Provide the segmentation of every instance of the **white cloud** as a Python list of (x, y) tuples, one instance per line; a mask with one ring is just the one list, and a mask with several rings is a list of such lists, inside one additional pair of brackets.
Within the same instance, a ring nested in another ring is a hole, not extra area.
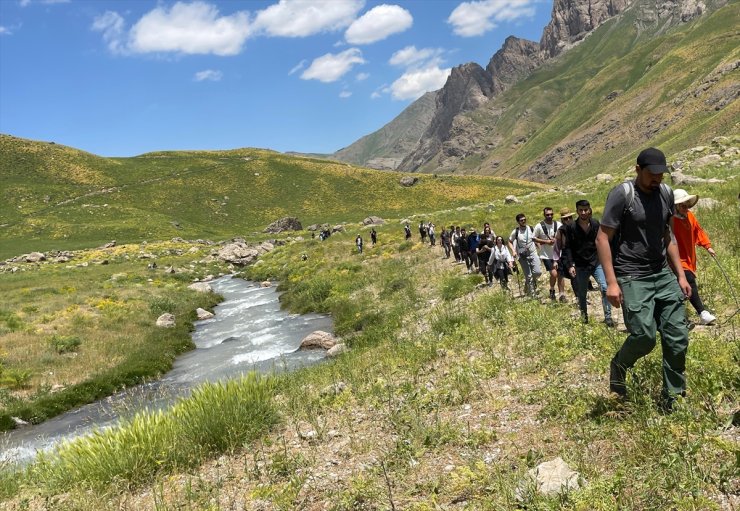
[(352, 92), (345, 90), (344, 90), (340, 92), (339, 97), (343, 99), (344, 99), (348, 98), (352, 96)]
[(410, 67), (414, 66), (419, 67), (423, 66), (428, 67), (435, 65), (439, 65), (442, 61), (441, 57), (443, 49), (427, 48), (418, 49), (414, 46), (408, 46), (396, 52), (390, 58), (389, 63), (395, 66)]
[(427, 92), (437, 90), (443, 86), (451, 71), (451, 68), (441, 69), (435, 66), (423, 69), (413, 70), (407, 72), (391, 84), (390, 88), (390, 92), (393, 98), (398, 100), (417, 99)]
[(303, 59), (295, 66), (289, 71), (288, 75), (291, 75), (299, 71), (304, 68), (308, 60), (304, 59)]
[(31, 2), (31, 0), (20, 0), (19, 5), (21, 6), (19, 7), (24, 7), (28, 6)]
[[(71, 0), (38, 0), (34, 3), (45, 5), (49, 5), (62, 4), (70, 3)], [(19, 4), (21, 8), (22, 7), (26, 7), (32, 3), (32, 0), (20, 0)]]
[(253, 23), (255, 31), (271, 36), (296, 37), (303, 37), (323, 32), (340, 30), (350, 25), (364, 4), (364, 0), (280, 0), (278, 3), (258, 12)]
[(124, 20), (118, 13), (111, 11), (107, 11), (102, 15), (95, 18), (92, 27), (93, 31), (98, 31), (103, 33), (103, 39), (112, 53), (119, 54), (126, 53), (125, 45)]
[(195, 74), (194, 80), (199, 82), (204, 81), (219, 81), (223, 78), (223, 73), (218, 70), (210, 70), (206, 70), (200, 71)]
[(356, 80), (359, 81), (363, 81), (369, 78), (370, 76), (370, 74), (365, 72), (361, 72), (356, 75)]
[(213, 54), (222, 56), (238, 54), (250, 33), (247, 13), (242, 11), (226, 16), (219, 16), (219, 11), (215, 6), (199, 1), (187, 4), (182, 2), (175, 3), (170, 10), (160, 7), (156, 8), (143, 16), (131, 29), (128, 46), (134, 53), (167, 52), (175, 52), (189, 54)]
[(530, 17), (534, 15), (533, 0), (481, 0), (483, 1), (464, 2), (454, 9), (446, 21), (453, 26), (454, 33), (463, 37), (479, 36), (491, 30), (497, 26), (496, 22), (509, 21), (524, 17)]
[(338, 54), (333, 54), (329, 53), (315, 59), (308, 68), (302, 73), (301, 78), (305, 80), (315, 79), (325, 83), (333, 82), (339, 79), (345, 74), (350, 71), (355, 64), (364, 64), (366, 61), (362, 58), (362, 54), (360, 50), (356, 48), (351, 48)]
[(12, 35), (12, 31), (7, 27), (3, 26), (0, 26), (0, 35)]
[(345, 38), (349, 44), (370, 44), (384, 39), (393, 34), (405, 31), (413, 25), (413, 18), (409, 11), (397, 5), (389, 5), (383, 4), (373, 8), (351, 24), (345, 33)]

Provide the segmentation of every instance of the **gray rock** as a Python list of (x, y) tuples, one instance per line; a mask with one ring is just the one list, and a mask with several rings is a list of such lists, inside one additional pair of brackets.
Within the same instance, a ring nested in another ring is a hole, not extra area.
[(719, 184), (727, 182), (724, 179), (712, 178), (707, 179), (685, 174), (679, 171), (675, 171), (671, 173), (672, 184), (675, 186), (682, 185), (709, 184)]
[(606, 183), (610, 182), (614, 179), (612, 175), (610, 174), (603, 173), (601, 174), (597, 174), (594, 179), (598, 182), (601, 183)]
[(697, 209), (706, 209), (710, 210), (721, 206), (722, 204), (721, 202), (715, 199), (711, 198), (699, 198), (696, 205)]
[(175, 326), (175, 316), (170, 313), (163, 313), (156, 321), (156, 326), (166, 328), (171, 328)]
[(336, 357), (348, 351), (348, 347), (343, 343), (338, 343), (331, 348), (326, 352), (327, 357), (332, 358)]
[(520, 203), (520, 201), (513, 195), (509, 195), (505, 197), (505, 204), (510, 204), (515, 203), (513, 204)]
[(317, 348), (329, 350), (337, 344), (337, 340), (333, 334), (323, 331), (314, 331), (303, 339), (300, 345), (300, 349), (317, 349)]
[(246, 243), (240, 242), (230, 243), (218, 250), (216, 254), (219, 259), (223, 261), (239, 265), (246, 265), (252, 263), (260, 255), (260, 251), (255, 248), (249, 247)]
[(29, 254), (27, 254), (24, 258), (25, 262), (38, 262), (45, 261), (46, 257), (43, 253), (39, 252), (33, 252)]
[(202, 308), (197, 308), (196, 311), (197, 319), (199, 320), (203, 320), (210, 319), (216, 316), (215, 315), (215, 314)]
[(343, 232), (346, 230), (344, 226), (344, 225), (339, 224), (341, 225), (335, 225), (332, 229), (332, 233)]
[(278, 233), (291, 230), (291, 231), (302, 230), (302, 226), (300, 222), (297, 218), (293, 217), (284, 217), (274, 222), (267, 227), (263, 232), (270, 233)]
[(18, 428), (25, 427), (30, 425), (30, 423), (21, 419), (17, 417), (12, 416), (11, 419), (14, 423), (17, 429)]
[(547, 496), (551, 496), (579, 489), (580, 485), (579, 481), (580, 477), (579, 473), (574, 471), (566, 464), (562, 458), (558, 457), (553, 460), (542, 463), (528, 472), (528, 476), (535, 485), (538, 492)]
[(309, 231), (313, 232), (318, 230), (319, 229), (319, 225), (317, 224), (312, 224), (305, 229), (308, 231)]
[(693, 165), (699, 167), (719, 163), (722, 159), (720, 155), (716, 154), (709, 154), (694, 161)]
[(213, 291), (212, 287), (207, 283), (205, 282), (195, 282), (197, 283), (190, 284), (187, 288), (195, 291), (204, 293), (208, 293)]
[(262, 283), (261, 281), (260, 287), (264, 288), (268, 288), (272, 287), (272, 283), (269, 281), (263, 281)]
[(381, 225), (385, 223), (385, 222), (382, 218), (375, 216), (369, 216), (363, 220), (363, 225)]
[(414, 176), (403, 176), (399, 181), (402, 186), (406, 187), (410, 187), (416, 184), (419, 180), (419, 178)]

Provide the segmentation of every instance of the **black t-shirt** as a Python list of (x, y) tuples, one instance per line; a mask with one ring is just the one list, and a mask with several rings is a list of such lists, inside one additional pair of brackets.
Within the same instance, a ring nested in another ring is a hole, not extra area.
[(608, 195), (601, 224), (616, 230), (619, 237), (618, 247), (612, 247), (615, 275), (622, 276), (643, 277), (657, 273), (667, 266), (665, 235), (668, 224), (674, 212), (673, 193), (669, 193), (665, 199), (659, 189), (649, 194), (640, 190), (636, 183), (633, 183), (634, 199), (631, 207), (627, 209), (627, 197), (622, 183), (612, 189)]
[(596, 236), (600, 226), (599, 222), (591, 218), (589, 221), (589, 230), (585, 232), (577, 220), (564, 227), (564, 231), (565, 246), (563, 252), (563, 256), (566, 265), (574, 264), (578, 268), (587, 269), (593, 271), (598, 264), (598, 259), (595, 242)]

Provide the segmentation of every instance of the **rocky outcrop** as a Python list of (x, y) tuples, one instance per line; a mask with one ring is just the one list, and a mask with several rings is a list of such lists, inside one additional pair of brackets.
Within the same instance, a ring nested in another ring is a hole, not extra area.
[(496, 52), (485, 69), (491, 77), (492, 83), (492, 94), (498, 94), (504, 91), (538, 67), (542, 61), (540, 54), (540, 45), (535, 42), (510, 36), (505, 41), (501, 49)]
[(621, 12), (630, 4), (630, 0), (589, 0), (580, 2), (571, 0), (554, 0), (551, 21), (545, 28), (540, 42), (540, 46), (544, 54), (548, 57), (554, 57), (574, 44), (579, 41), (609, 18)]
[(173, 328), (175, 325), (175, 316), (170, 313), (165, 313), (160, 315), (156, 321), (156, 326), (163, 328)]
[(375, 216), (369, 216), (362, 221), (363, 225), (383, 225), (385, 222), (382, 218)]
[(399, 183), (403, 186), (406, 187), (410, 187), (414, 185), (420, 179), (414, 176), (404, 176), (400, 179)]
[(330, 333), (323, 331), (314, 331), (303, 339), (300, 345), (300, 349), (323, 349), (328, 350), (334, 347), (337, 343), (335, 336)]
[(292, 231), (302, 230), (302, 226), (300, 222), (297, 218), (293, 217), (284, 217), (274, 222), (265, 228), (263, 232), (270, 233), (278, 233), (291, 230)]

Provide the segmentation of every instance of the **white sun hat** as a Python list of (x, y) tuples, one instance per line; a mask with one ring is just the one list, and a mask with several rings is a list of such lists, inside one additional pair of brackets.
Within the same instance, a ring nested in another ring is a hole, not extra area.
[(691, 195), (683, 189), (674, 189), (673, 193), (674, 195), (674, 202), (676, 205), (685, 203), (689, 208), (694, 206), (698, 200), (698, 195)]

